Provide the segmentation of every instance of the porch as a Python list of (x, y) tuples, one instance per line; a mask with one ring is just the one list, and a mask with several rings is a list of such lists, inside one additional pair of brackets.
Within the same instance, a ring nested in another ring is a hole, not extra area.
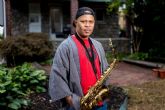
[(50, 41), (51, 39), (56, 48), (59, 44), (62, 41), (70, 34), (74, 33), (74, 29), (72, 25), (72, 22), (74, 18), (77, 9), (82, 6), (86, 6), (90, 7), (95, 11), (96, 17), (96, 23), (94, 33), (90, 36), (100, 41), (103, 45), (105, 49), (105, 51), (109, 51), (109, 38), (113, 38), (112, 39), (117, 50), (123, 52), (129, 53), (130, 51), (130, 41), (128, 37), (123, 38), (119, 36), (120, 29), (119, 28), (118, 20), (119, 18), (117, 14), (112, 15), (108, 15), (106, 12), (106, 4), (105, 0), (51, 0), (46, 0), (48, 1), (42, 0), (19, 0), (15, 1), (11, 0), (7, 0), (6, 5), (7, 15), (6, 13), (7, 19), (7, 36), (16, 36), (31, 32), (40, 33), (45, 33), (49, 35)]

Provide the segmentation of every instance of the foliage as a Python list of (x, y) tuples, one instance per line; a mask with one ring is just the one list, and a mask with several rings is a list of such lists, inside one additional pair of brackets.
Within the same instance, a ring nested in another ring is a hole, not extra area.
[(3, 37), (0, 33), (0, 42), (3, 38)]
[(3, 39), (3, 37), (0, 33), (0, 43)]
[[(132, 11), (133, 10), (131, 10), (133, 6), (134, 0), (126, 0), (125, 2), (120, 0), (112, 0), (112, 2), (108, 2), (107, 5), (107, 13), (112, 13), (110, 14), (116, 13), (120, 13), (118, 12), (122, 11), (126, 14), (127, 14)], [(121, 7), (124, 5), (126, 5), (126, 7), (124, 8)]]
[(12, 68), (6, 68), (2, 66), (0, 66), (0, 104), (0, 109), (10, 109), (17, 110), (21, 108), (30, 104), (30, 99), (26, 98), (32, 93), (39, 93), (44, 92), (46, 91), (45, 86), (44, 88), (47, 78), (45, 71), (41, 70), (38, 70), (33, 67), (32, 66), (30, 63), (24, 63), (23, 65)]
[[(116, 13), (121, 14), (119, 13), (124, 13), (126, 19), (127, 25), (126, 33), (127, 37), (130, 37), (131, 39), (132, 44), (132, 48), (134, 52), (138, 52), (139, 50), (139, 49), (141, 42), (143, 34), (143, 30), (142, 25), (143, 27), (143, 20), (142, 22), (143, 17), (141, 16), (144, 12), (142, 11), (144, 11), (145, 3), (143, 1), (139, 0), (127, 0), (124, 2), (120, 0), (113, 0), (113, 2), (109, 4), (108, 5), (108, 13)], [(111, 10), (109, 9), (110, 7), (111, 9)], [(114, 5), (117, 4), (119, 5)], [(116, 11), (111, 11), (114, 10)], [(117, 10), (118, 9), (120, 10)]]
[[(163, 0), (156, 1), (154, 0), (126, 0), (125, 2), (118, 0), (113, 0), (112, 3), (108, 3), (107, 10), (108, 13), (119, 13), (119, 10), (116, 10), (120, 7), (121, 9), (123, 4), (127, 5), (126, 6), (126, 8), (121, 11), (125, 13), (125, 14), (127, 25), (126, 35), (131, 39), (131, 41), (133, 52), (149, 52), (149, 50), (157, 48), (157, 49), (161, 47), (161, 48), (165, 48), (164, 41), (165, 43), (164, 34), (165, 36), (165, 32), (163, 29), (158, 27), (164, 27), (165, 25), (165, 17), (164, 13), (165, 7), (165, 1)], [(159, 43), (154, 43), (156, 42), (161, 42)], [(147, 46), (146, 44), (147, 41)]]
[(53, 59), (51, 58), (42, 62), (39, 63), (42, 65), (51, 65), (53, 63)]
[(149, 55), (152, 57), (156, 56), (159, 57), (163, 58), (165, 55), (165, 50), (164, 52), (165, 49), (163, 48), (153, 48), (149, 50)]
[(148, 58), (148, 53), (147, 53), (138, 52), (134, 53), (128, 56), (127, 58), (135, 60), (144, 60)]
[(115, 55), (115, 56), (110, 53), (112, 52), (106, 52), (106, 57), (108, 62), (112, 62), (113, 60), (113, 58), (117, 58), (118, 61), (120, 61), (127, 55), (123, 53), (119, 53)]
[(20, 64), (22, 64), (24, 62), (39, 61), (43, 61), (51, 57), (53, 51), (53, 47), (52, 43), (48, 40), (48, 36), (42, 33), (39, 34), (35, 33), (29, 33), (31, 34), (21, 35), (23, 36), (8, 37), (1, 42), (0, 45), (0, 54), (7, 60), (8, 66), (14, 66)]
[(155, 47), (150, 49), (148, 54), (149, 56), (148, 60), (156, 62), (160, 62), (164, 63), (165, 61), (165, 48), (163, 47), (161, 47), (157, 48), (159, 47)]
[[(147, 6), (146, 10), (145, 10), (146, 12), (145, 17), (144, 21), (145, 19), (145, 28), (144, 26), (145, 31), (144, 36), (145, 34), (145, 39), (143, 43), (143, 47), (146, 47), (142, 49), (144, 50), (142, 51), (147, 51), (152, 52), (150, 51), (156, 52), (157, 50), (157, 53), (154, 53), (155, 57), (160, 57), (165, 58), (164, 54), (165, 48), (165, 43), (164, 45), (165, 39), (164, 40), (165, 32), (163, 28), (159, 28), (165, 26), (165, 17), (164, 13), (165, 7), (165, 2), (164, 0), (160, 0), (157, 2), (153, 0), (147, 0), (148, 5)], [(148, 42), (147, 46), (146, 43), (146, 42)]]
[(106, 9), (108, 13), (109, 14), (118, 13), (118, 9), (120, 5), (121, 7), (121, 3), (120, 0), (112, 0), (112, 2), (109, 2)]
[(3, 31), (3, 26), (2, 28), (0, 25), (0, 42), (3, 38), (3, 32), (2, 33), (1, 31)]

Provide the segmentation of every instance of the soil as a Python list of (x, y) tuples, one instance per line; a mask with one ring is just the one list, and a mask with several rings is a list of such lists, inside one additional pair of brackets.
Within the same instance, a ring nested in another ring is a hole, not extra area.
[[(24, 109), (27, 110), (59, 110), (58, 107), (58, 102), (54, 102), (53, 104), (50, 100), (50, 98), (48, 94), (49, 93), (43, 93), (39, 94), (34, 94), (30, 96), (31, 102), (32, 100), (32, 105), (29, 107)], [(123, 91), (125, 90), (120, 87), (110, 87), (110, 91), (108, 95), (107, 102), (108, 102), (108, 106), (109, 110), (119, 110), (121, 105), (121, 103), (122, 105), (124, 101), (126, 97), (127, 97), (126, 92)]]
[(47, 92), (46, 93), (36, 94), (31, 95), (30, 97), (32, 105), (29, 107), (24, 109), (27, 110), (59, 110), (57, 104), (56, 103), (52, 103), (50, 102), (50, 98)]
[(108, 107), (109, 109), (107, 110), (119, 110), (120, 109), (122, 104), (124, 104), (124, 102), (127, 98), (128, 97), (126, 92), (123, 88), (115, 86), (113, 88), (112, 86), (109, 92), (108, 99), (109, 99), (108, 103)]

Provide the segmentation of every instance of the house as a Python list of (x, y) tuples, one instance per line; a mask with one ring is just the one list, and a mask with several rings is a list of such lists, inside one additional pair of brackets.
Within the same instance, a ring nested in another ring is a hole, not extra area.
[(67, 35), (72, 33), (74, 28), (73, 28), (72, 24), (76, 11), (78, 7), (87, 6), (91, 7), (95, 12), (96, 14), (96, 23), (95, 30), (92, 36), (95, 36), (95, 38), (101, 41), (104, 45), (105, 50), (109, 50), (108, 39), (111, 37), (114, 41), (116, 47), (118, 47), (117, 45), (123, 44), (122, 45), (119, 49), (120, 51), (124, 51), (129, 52), (129, 38), (119, 38), (119, 34), (118, 15), (108, 15), (106, 11), (106, 3), (111, 1), (109, 0), (5, 0), (6, 12), (6, 30), (7, 36), (15, 36), (31, 32), (40, 32), (47, 33), (52, 41), (59, 41), (61, 42), (65, 37), (66, 39)]

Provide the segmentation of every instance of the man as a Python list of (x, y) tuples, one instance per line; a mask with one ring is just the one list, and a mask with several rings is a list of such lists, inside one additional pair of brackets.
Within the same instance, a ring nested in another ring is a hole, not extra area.
[[(55, 101), (59, 101), (63, 102), (63, 105), (67, 110), (80, 110), (80, 101), (81, 97), (85, 95), (88, 91), (91, 86), (93, 86), (100, 77), (104, 70), (108, 68), (108, 64), (106, 59), (104, 50), (101, 44), (97, 41), (91, 38), (90, 37), (90, 36), (93, 32), (95, 24), (95, 15), (92, 9), (88, 7), (83, 7), (78, 9), (73, 25), (75, 28), (75, 34), (70, 36), (60, 44), (56, 51), (54, 58), (50, 76), (49, 85), (49, 92), (52, 100)], [(66, 103), (65, 105), (64, 103), (65, 101)]]

